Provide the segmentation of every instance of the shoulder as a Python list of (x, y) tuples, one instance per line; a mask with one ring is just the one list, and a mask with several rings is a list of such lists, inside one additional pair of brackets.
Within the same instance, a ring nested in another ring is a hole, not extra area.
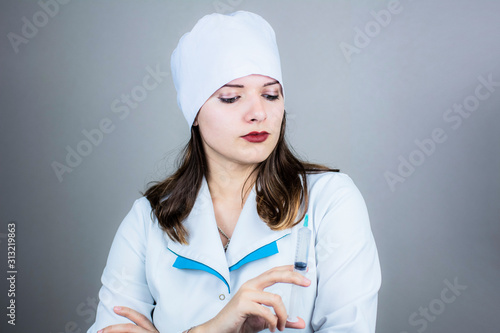
[(142, 214), (147, 213), (149, 216), (149, 214), (151, 211), (151, 205), (149, 201), (146, 197), (142, 196), (134, 201), (132, 208), (132, 209), (137, 211), (141, 213)]
[(143, 196), (135, 200), (127, 216), (131, 215), (137, 219), (141, 219), (140, 220), (152, 222), (151, 219), (151, 215), (152, 209), (151, 205), (149, 201), (146, 197)]
[(130, 234), (134, 234), (136, 236), (141, 236), (143, 237), (148, 235), (150, 229), (154, 226), (154, 222), (156, 219), (153, 220), (154, 216), (150, 203), (146, 197), (140, 197), (134, 201), (131, 208), (123, 220), (119, 227), (119, 232)]
[(323, 173), (311, 174), (307, 175), (308, 188), (310, 195), (314, 195), (320, 193), (326, 194), (330, 194), (337, 193), (338, 194), (350, 192), (359, 192), (359, 191), (353, 180), (347, 174), (340, 172), (321, 172)]
[(324, 172), (326, 173), (312, 174), (308, 175), (309, 208), (320, 222), (326, 217), (334, 217), (335, 223), (340, 223), (344, 221), (352, 226), (358, 223), (358, 227), (369, 224), (368, 213), (364, 199), (354, 182), (347, 174), (339, 172)]

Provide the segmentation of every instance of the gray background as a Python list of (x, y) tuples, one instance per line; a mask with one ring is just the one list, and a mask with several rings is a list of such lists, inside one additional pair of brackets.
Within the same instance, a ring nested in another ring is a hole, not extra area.
[[(378, 332), (500, 332), (500, 87), (498, 87), (454, 128), (455, 121), (445, 120), (452, 105), (470, 102), (481, 77), (500, 83), (500, 1), (401, 0), (397, 12), (385, 27), (376, 24), (371, 12), (388, 9), (388, 1), (261, 1), (239, 0), (205, 1), (74, 1), (59, 6), (59, 12), (45, 22), (38, 2), (8, 0), (0, 4), (1, 106), (0, 136), (1, 176), (0, 224), (1, 268), (6, 273), (6, 237), (8, 221), (17, 222), (17, 326), (6, 325), (7, 286), (5, 277), (0, 284), (1, 332), (84, 332), (93, 322), (100, 278), (116, 228), (149, 181), (163, 178), (171, 169), (177, 153), (188, 137), (188, 128), (176, 104), (175, 91), (169, 73), (169, 57), (181, 35), (189, 30), (201, 16), (215, 11), (226, 12), (241, 9), (256, 12), (268, 20), (275, 29), (282, 57), (287, 110), (290, 114), (288, 138), (302, 157), (338, 168), (352, 177), (366, 199), (379, 251), (384, 281), (379, 296)], [(55, 161), (64, 164), (68, 146), (74, 149), (86, 139), (82, 131), (95, 129), (107, 117), (114, 127), (78, 165), (58, 179), (51, 165)], [(112, 110), (111, 104), (123, 94), (139, 92), (148, 67), (166, 72), (164, 79), (126, 117)], [(348, 60), (341, 51), (342, 42), (355, 46), (356, 29), (372, 28), (370, 41)], [(15, 49), (7, 37), (10, 32), (22, 36), (23, 17), (32, 22), (38, 19), (39, 30)], [(427, 140), (438, 127), (447, 135), (427, 156), (420, 152), (415, 140)], [(385, 173), (397, 174), (401, 159), (411, 159), (418, 165), (391, 188)], [(454, 280), (467, 287), (447, 305), (440, 300), (442, 291)], [(430, 307), (436, 314), (423, 321), (418, 309)], [(419, 324), (408, 321), (416, 311)]]

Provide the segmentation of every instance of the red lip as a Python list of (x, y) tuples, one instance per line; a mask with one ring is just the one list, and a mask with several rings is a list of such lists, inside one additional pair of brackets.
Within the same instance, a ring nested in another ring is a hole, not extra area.
[(242, 138), (250, 142), (255, 142), (257, 143), (265, 141), (269, 135), (270, 134), (264, 131), (260, 132), (258, 132), (254, 131), (249, 133), (244, 136), (242, 136)]

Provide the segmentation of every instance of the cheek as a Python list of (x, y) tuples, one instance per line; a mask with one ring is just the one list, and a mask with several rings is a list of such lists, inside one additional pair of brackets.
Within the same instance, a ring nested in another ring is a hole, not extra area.
[(223, 141), (225, 133), (222, 129), (217, 123), (205, 124), (200, 123), (200, 133), (204, 141), (211, 146), (215, 145), (219, 142)]
[(198, 117), (198, 121), (199, 127), (201, 132), (206, 136), (215, 132), (219, 131), (221, 127), (221, 117), (217, 114), (217, 110), (212, 109), (208, 108), (206, 109), (202, 109)]
[(222, 118), (218, 117), (210, 118), (207, 117), (199, 119), (199, 127), (200, 133), (203, 139), (207, 144), (213, 148), (217, 147), (220, 149), (232, 139), (234, 135), (232, 128), (230, 120), (226, 118)]
[(276, 109), (275, 111), (270, 114), (269, 119), (272, 124), (273, 127), (279, 129), (281, 128), (281, 124), (283, 120), (284, 113), (284, 109), (282, 108)]
[(216, 150), (224, 150), (230, 141), (234, 140), (236, 127), (235, 129), (236, 120), (232, 118), (235, 112), (229, 112), (216, 103), (219, 102), (213, 99), (209, 99), (199, 112), (198, 119), (198, 124), (201, 135), (205, 144)]

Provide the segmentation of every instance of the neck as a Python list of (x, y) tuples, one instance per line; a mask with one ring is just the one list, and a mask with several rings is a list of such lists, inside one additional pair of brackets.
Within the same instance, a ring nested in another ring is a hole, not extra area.
[(227, 201), (234, 201), (238, 200), (243, 203), (254, 184), (255, 180), (255, 174), (251, 174), (256, 165), (233, 167), (221, 167), (220, 165), (216, 167), (209, 167), (209, 171), (207, 177), (207, 183), (209, 187), (212, 199), (218, 201), (222, 200)]

